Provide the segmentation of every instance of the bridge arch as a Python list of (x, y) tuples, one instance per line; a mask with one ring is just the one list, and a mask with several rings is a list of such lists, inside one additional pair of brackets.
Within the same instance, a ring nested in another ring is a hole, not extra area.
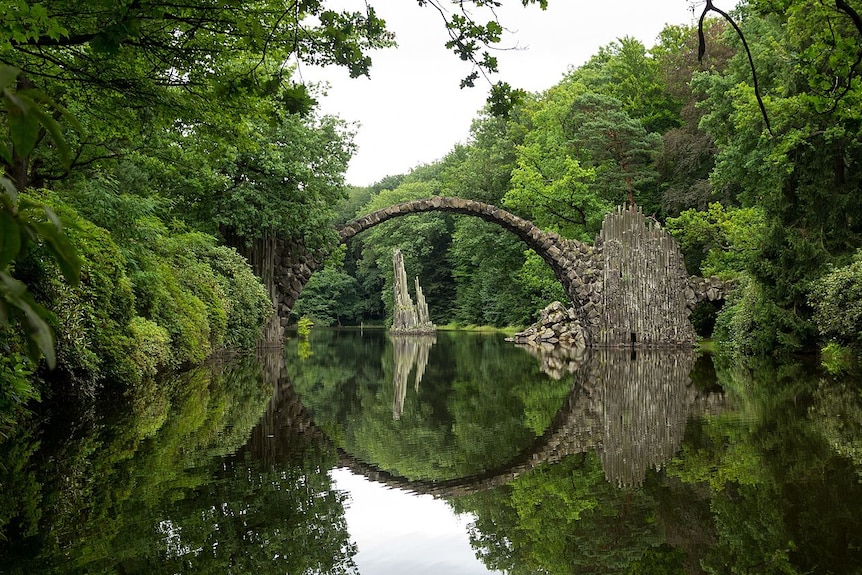
[[(493, 205), (477, 201), (454, 197), (435, 196), (430, 198), (407, 201), (375, 211), (346, 224), (338, 230), (340, 243), (344, 243), (355, 236), (393, 218), (412, 214), (439, 211), (474, 216), (498, 225), (515, 235), (536, 252), (551, 267), (573, 304), (578, 321), (588, 331), (599, 324), (601, 308), (600, 288), (595, 287), (601, 280), (601, 251), (576, 240), (562, 238), (558, 234), (540, 229), (531, 222)], [(279, 316), (286, 318), (312, 274), (324, 259), (323, 254), (313, 257), (306, 253), (301, 246), (291, 246), (293, 251), (301, 254), (293, 260), (285, 262), (283, 258), (276, 258), (283, 262), (280, 270), (276, 270), (276, 281), (283, 291), (280, 297)]]
[[(617, 347), (692, 346), (697, 338), (689, 318), (690, 311), (700, 299), (722, 299), (727, 286), (715, 278), (688, 278), (681, 251), (673, 238), (635, 207), (620, 207), (606, 216), (600, 232), (592, 246), (542, 230), (530, 222), (490, 204), (454, 197), (436, 197), (414, 200), (381, 209), (357, 219), (337, 230), (342, 244), (358, 234), (393, 218), (411, 214), (438, 211), (470, 215), (498, 225), (514, 234), (532, 248), (549, 265), (564, 288), (573, 307), (566, 330), (573, 335), (579, 331), (586, 347)], [(325, 257), (325, 253), (309, 254), (301, 244), (286, 246), (282, 244), (276, 254), (272, 275), (273, 294), (282, 326), (287, 324), (290, 312), (308, 280)], [(556, 319), (523, 336), (528, 339), (555, 340), (548, 326), (561, 327)]]

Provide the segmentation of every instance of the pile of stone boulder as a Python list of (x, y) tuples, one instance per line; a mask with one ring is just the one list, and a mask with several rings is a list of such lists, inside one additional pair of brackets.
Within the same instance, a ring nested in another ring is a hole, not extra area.
[(729, 281), (724, 281), (714, 276), (708, 278), (694, 277), (690, 277), (685, 292), (686, 303), (688, 308), (692, 309), (699, 303), (703, 301), (708, 301), (713, 302), (725, 299), (726, 293), (734, 288), (734, 283)]
[(507, 340), (522, 344), (547, 344), (581, 348), (586, 348), (586, 330), (576, 318), (576, 314), (572, 308), (566, 308), (560, 301), (555, 301), (543, 309), (540, 313), (540, 319), (525, 330), (516, 334)]

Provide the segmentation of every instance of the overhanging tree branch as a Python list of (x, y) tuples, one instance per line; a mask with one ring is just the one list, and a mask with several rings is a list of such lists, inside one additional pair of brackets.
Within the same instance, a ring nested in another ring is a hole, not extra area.
[[(711, 0), (706, 0), (706, 4), (699, 20), (698, 27), (698, 36), (699, 40), (698, 55), (698, 61), (701, 61), (706, 49), (705, 35), (703, 31), (703, 26), (705, 18), (708, 12), (713, 11), (722, 16), (733, 27), (741, 41), (746, 52), (752, 74), (755, 96), (757, 101), (768, 132), (770, 136), (774, 135), (772, 131), (768, 115), (763, 101), (761, 95), (756, 71), (752, 55), (744, 35), (740, 28), (730, 16), (730, 15), (714, 6)], [(839, 2), (844, 0), (835, 0)]]
[(844, 0), (836, 0), (835, 4), (837, 10), (846, 14), (854, 24), (861, 36), (862, 34), (862, 17)]

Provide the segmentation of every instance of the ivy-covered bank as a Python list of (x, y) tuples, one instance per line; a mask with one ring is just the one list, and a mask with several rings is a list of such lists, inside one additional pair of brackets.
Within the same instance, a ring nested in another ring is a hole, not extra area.
[[(38, 368), (28, 357), (26, 333), (9, 325), (0, 328), (0, 433), (9, 428), (27, 401), (50, 392), (89, 397), (102, 390), (138, 384), (162, 371), (200, 364), (214, 352), (225, 349), (252, 349), (264, 322), (273, 309), (265, 290), (244, 259), (233, 249), (218, 245), (215, 236), (189, 230), (179, 222), (167, 223), (141, 209), (140, 202), (117, 195), (112, 205), (93, 206), (86, 193), (67, 194), (65, 203), (57, 194), (44, 190), (27, 196), (48, 206), (63, 220), (65, 232), (81, 260), (81, 281), (74, 287), (65, 282), (43, 246), (34, 246), (13, 266), (16, 277), (27, 284), (37, 302), (52, 312), (49, 321), (56, 336), (56, 369)], [(103, 226), (111, 216), (128, 219), (110, 231)], [(102, 216), (96, 222), (81, 213), (98, 209)], [(72, 203), (79, 203), (82, 209), (76, 210)]]

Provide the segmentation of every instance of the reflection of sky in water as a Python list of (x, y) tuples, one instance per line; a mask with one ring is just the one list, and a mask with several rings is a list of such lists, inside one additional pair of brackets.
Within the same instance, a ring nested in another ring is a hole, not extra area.
[(361, 575), (402, 575), (406, 573), (413, 575), (475, 575), (491, 573), (477, 558), (469, 542), (466, 525), (473, 519), (470, 515), (457, 516), (447, 504), (428, 495), (415, 495), (388, 488), (343, 469), (331, 471), (337, 489), (349, 492), (346, 515), (351, 540), (357, 544), (358, 550), (355, 560)]

